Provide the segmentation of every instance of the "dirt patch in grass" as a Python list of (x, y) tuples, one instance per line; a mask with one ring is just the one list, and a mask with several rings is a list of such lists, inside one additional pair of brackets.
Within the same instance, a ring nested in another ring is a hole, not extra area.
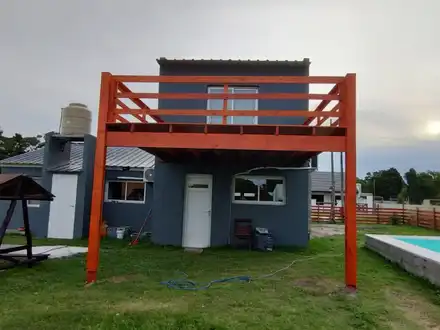
[(308, 278), (301, 278), (294, 280), (293, 285), (298, 288), (308, 293), (315, 295), (328, 295), (336, 293), (341, 292), (344, 287), (344, 285), (332, 279), (316, 277), (312, 277)]
[(331, 224), (312, 224), (311, 229), (311, 238), (318, 238), (330, 236), (340, 235), (344, 235), (344, 227), (343, 225)]
[(103, 281), (116, 284), (125, 282), (132, 281), (136, 280), (140, 278), (140, 275), (135, 274), (132, 274), (128, 275), (115, 276), (105, 279), (103, 279)]
[(95, 283), (95, 282), (85, 284), (85, 288), (86, 288), (90, 287), (96, 284), (110, 283), (114, 284), (118, 284), (126, 282), (131, 282), (137, 280), (141, 280), (142, 276), (135, 274), (128, 274), (130, 275), (111, 276), (113, 277), (106, 278), (99, 280)]
[[(429, 302), (424, 298), (419, 296), (413, 295), (404, 294), (400, 292), (390, 291), (386, 293), (387, 298), (390, 302), (397, 310), (401, 312), (403, 317), (417, 326), (422, 329), (440, 330), (440, 325), (438, 321), (433, 318), (433, 312)], [(400, 328), (396, 321), (396, 325), (392, 325), (392, 328)]]
[(129, 300), (125, 301), (122, 301), (115, 305), (110, 308), (113, 310), (119, 312), (137, 312), (159, 310), (165, 310), (171, 312), (183, 312), (188, 310), (187, 304), (183, 302), (162, 302), (151, 300)]

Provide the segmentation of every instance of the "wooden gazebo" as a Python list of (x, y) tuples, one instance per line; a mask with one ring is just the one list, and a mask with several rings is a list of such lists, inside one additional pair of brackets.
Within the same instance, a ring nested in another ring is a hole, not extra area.
[[(28, 264), (29, 267), (36, 262), (47, 258), (47, 255), (41, 255), (33, 256), (32, 251), (32, 237), (30, 229), (28, 208), (27, 201), (29, 200), (52, 201), (55, 196), (45, 189), (31, 178), (21, 174), (0, 174), (0, 200), (9, 200), (10, 204), (0, 228), (0, 261), (7, 261), (6, 265), (0, 264), (0, 269), (9, 268), (21, 264)], [(25, 245), (2, 248), (1, 246), (7, 229), (18, 201), (22, 200), (22, 205), (23, 221), (26, 240)], [(26, 250), (26, 258), (11, 254), (22, 250)]]

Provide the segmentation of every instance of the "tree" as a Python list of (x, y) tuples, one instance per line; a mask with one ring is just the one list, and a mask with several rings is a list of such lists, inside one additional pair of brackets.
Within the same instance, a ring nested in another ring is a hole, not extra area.
[(44, 146), (44, 141), (42, 135), (38, 135), (34, 137), (23, 137), (21, 134), (17, 133), (10, 137), (3, 136), (3, 132), (0, 128), (0, 160), (10, 157), (14, 156), (40, 148)]
[(373, 172), (374, 173), (368, 172), (365, 177), (366, 178), (359, 180), (362, 185), (362, 192), (372, 193), (376, 196), (380, 196), (387, 200), (391, 198), (397, 198), (401, 192), (405, 185), (404, 181), (398, 170), (395, 168), (388, 168), (390, 169)]
[(432, 171), (416, 173), (418, 172), (413, 168), (404, 174), (407, 184), (408, 196), (410, 203), (416, 204), (420, 204), (426, 199), (435, 199), (440, 197), (440, 173)]

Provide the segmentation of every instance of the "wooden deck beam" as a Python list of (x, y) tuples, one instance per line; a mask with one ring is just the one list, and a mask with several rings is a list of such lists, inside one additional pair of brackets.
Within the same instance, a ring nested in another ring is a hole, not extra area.
[(107, 131), (106, 145), (114, 147), (166, 148), (204, 149), (239, 150), (291, 151), (323, 152), (327, 151), (340, 152), (345, 150), (345, 137), (341, 136), (273, 135), (244, 134), (240, 135), (234, 134), (209, 134), (199, 133), (135, 132), (125, 132)]

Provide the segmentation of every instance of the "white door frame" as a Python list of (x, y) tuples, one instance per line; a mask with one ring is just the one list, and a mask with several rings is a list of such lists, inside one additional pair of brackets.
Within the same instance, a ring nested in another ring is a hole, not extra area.
[(79, 175), (77, 174), (66, 174), (54, 173), (52, 177), (52, 187), (51, 191), (55, 196), (54, 200), (51, 202), (50, 207), (47, 234), (47, 238), (70, 239), (74, 238), (75, 221), (77, 190)]
[[(182, 231), (182, 246), (191, 248), (205, 248), (210, 247), (211, 241), (211, 233), (212, 211), (212, 198), (213, 182), (213, 178), (211, 174), (187, 174), (185, 181), (183, 216)], [(190, 246), (193, 244), (188, 243), (189, 235), (188, 227), (189, 223), (188, 221), (189, 201), (190, 203), (189, 196), (189, 184), (192, 183), (208, 184), (208, 188), (191, 188), (194, 189), (204, 189), (208, 195), (209, 205), (206, 205), (206, 209), (205, 211), (208, 218), (209, 223), (207, 224), (206, 233), (204, 233), (208, 236), (202, 246)]]

